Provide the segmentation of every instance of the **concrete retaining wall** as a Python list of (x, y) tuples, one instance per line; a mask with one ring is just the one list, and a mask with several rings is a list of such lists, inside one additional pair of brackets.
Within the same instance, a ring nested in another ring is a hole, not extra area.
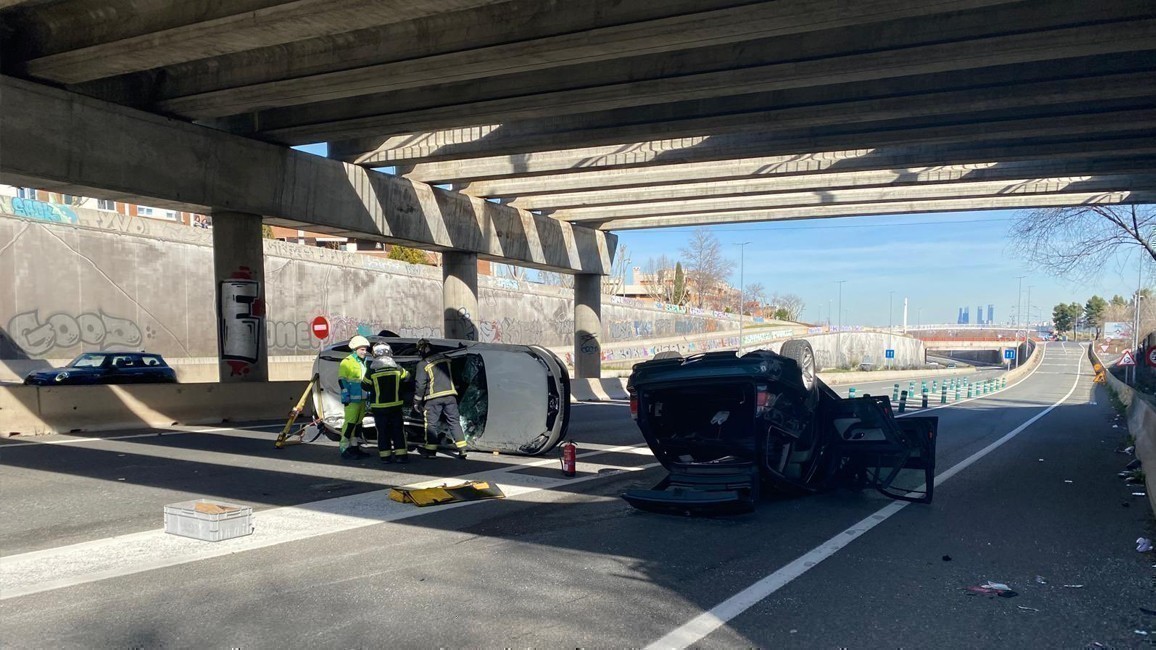
[[(1135, 455), (1141, 462), (1145, 475), (1146, 490), (1151, 510), (1156, 514), (1156, 407), (1146, 399), (1138, 397), (1133, 389), (1105, 369), (1106, 385), (1112, 389), (1127, 407), (1126, 414), (1128, 429), (1135, 442)], [(1093, 364), (1103, 365), (1093, 346), (1089, 346), (1089, 357)]]
[(26, 435), (206, 424), (258, 420), (274, 420), (286, 417), (305, 389), (307, 382), (272, 382), (263, 384), (220, 384), (38, 387), (20, 386), (0, 388), (0, 435), (22, 434)]
[[(161, 354), (173, 362), (217, 357), (217, 336), (211, 231), (167, 222), (81, 208), (15, 212), (10, 198), (0, 197), (0, 276), (15, 280), (0, 284), (0, 381), (18, 381), (30, 370), (69, 360), (84, 351), (142, 349)], [(353, 336), (388, 329), (409, 337), (443, 335), (441, 269), (369, 256), (266, 239), (266, 337), (270, 357), (313, 357), (321, 347)], [(571, 356), (574, 331), (572, 289), (482, 275), (479, 279), (479, 314), (467, 314), (480, 341), (558, 346)], [(714, 337), (711, 349), (736, 343), (737, 318), (726, 314), (604, 295), (602, 340), (606, 360), (645, 358), (646, 341), (665, 338)], [(319, 315), (328, 319), (331, 335), (323, 341), (314, 337), (309, 324)], [(35, 216), (64, 214), (58, 221)]]

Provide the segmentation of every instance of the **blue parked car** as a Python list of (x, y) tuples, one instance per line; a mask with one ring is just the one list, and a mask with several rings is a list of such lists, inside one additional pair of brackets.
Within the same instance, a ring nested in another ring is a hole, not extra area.
[(150, 383), (177, 383), (175, 372), (160, 355), (141, 352), (93, 352), (82, 354), (63, 368), (30, 372), (25, 378), (24, 384), (49, 386), (56, 385), (106, 384)]

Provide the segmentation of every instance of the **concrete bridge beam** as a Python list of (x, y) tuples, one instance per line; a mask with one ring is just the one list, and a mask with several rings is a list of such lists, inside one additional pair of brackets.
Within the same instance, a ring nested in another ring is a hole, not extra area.
[(593, 230), (354, 166), (130, 109), (64, 91), (3, 76), (0, 80), (0, 137), (6, 154), (0, 157), (0, 182), (99, 198), (136, 201), (158, 207), (204, 213), (219, 209), (262, 215), (268, 223), (436, 250), (470, 252), (486, 258), (534, 268), (571, 273), (604, 273), (609, 269), (616, 237)]
[[(853, 125), (885, 127), (887, 120), (903, 120), (905, 124), (926, 126), (934, 119), (959, 121), (960, 114), (975, 113), (977, 119), (991, 123), (1018, 117), (1044, 119), (1078, 111), (1077, 101), (1096, 106), (1099, 113), (1109, 109), (1109, 102), (1131, 100), (1145, 107), (1156, 85), (1151, 71), (1129, 69), (1144, 64), (1127, 56), (1112, 60), (1102, 77), (1087, 79), (1036, 79), (1048, 71), (1032, 66), (1003, 66), (978, 79), (972, 74), (935, 75), (931, 77), (899, 78), (857, 83), (633, 107), (628, 110), (593, 111), (575, 115), (535, 118), (418, 133), (330, 142), (331, 157), (368, 166), (402, 164), (428, 160), (474, 158), (514, 152), (522, 154), (562, 149), (694, 137), (707, 132), (714, 136), (739, 133), (766, 136), (770, 128), (777, 139), (823, 134), (816, 129), (837, 129), (845, 135)], [(913, 94), (911, 88), (927, 89)]]
[(739, 210), (720, 212), (625, 218), (609, 218), (603, 221), (590, 223), (609, 230), (619, 230), (738, 223), (874, 215), (944, 212), (991, 209), (1022, 209), (1120, 203), (1146, 204), (1156, 202), (1156, 191), (1118, 191), (1112, 192), (1077, 193), (1045, 195), (1015, 195), (945, 200), (918, 200), (878, 203), (853, 203), (770, 209)]
[(576, 222), (643, 217), (745, 210), (820, 206), (832, 204), (868, 204), (939, 199), (950, 200), (976, 199), (980, 204), (989, 197), (1024, 196), (1102, 193), (1133, 190), (1150, 192), (1156, 190), (1156, 174), (1135, 174), (1039, 179), (1013, 179), (997, 181), (971, 182), (959, 181), (947, 185), (929, 184), (841, 189), (801, 192), (758, 193), (704, 198), (686, 198), (625, 205), (597, 205), (560, 210), (554, 216)]

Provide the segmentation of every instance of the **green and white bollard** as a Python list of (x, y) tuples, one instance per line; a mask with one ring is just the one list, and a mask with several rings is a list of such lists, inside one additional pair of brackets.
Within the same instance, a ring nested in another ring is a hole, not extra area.
[(915, 392), (915, 388), (914, 381), (909, 381), (908, 391), (908, 394), (914, 394)]
[(898, 413), (904, 413), (906, 409), (906, 404), (908, 395), (908, 391), (902, 391), (899, 400)]
[(848, 392), (849, 396), (849, 399), (854, 399), (855, 397), (856, 390), (854, 387), (850, 387)]
[(893, 391), (892, 400), (893, 402), (897, 402), (899, 398), (900, 387), (899, 383), (895, 383), (893, 387)]
[(921, 408), (925, 409), (928, 408), (928, 393), (924, 390), (921, 397)]
[(960, 387), (961, 386), (957, 385), (954, 388), (954, 401), (959, 401), (960, 397)]
[(932, 384), (931, 393), (935, 393), (939, 392), (938, 387), (938, 380), (933, 380)]
[(966, 397), (969, 398), (969, 399), (973, 397), (973, 387), (969, 382), (967, 386)]
[(940, 404), (947, 404), (947, 395), (948, 387), (945, 381), (942, 386), (941, 391)]

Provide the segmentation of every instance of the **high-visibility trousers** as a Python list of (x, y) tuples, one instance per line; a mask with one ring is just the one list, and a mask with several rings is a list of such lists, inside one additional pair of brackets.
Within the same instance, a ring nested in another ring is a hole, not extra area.
[(366, 411), (364, 401), (354, 401), (344, 406), (344, 423), (342, 428), (339, 446), (339, 450), (343, 451), (351, 445), (359, 437), (362, 425), (362, 420)]

